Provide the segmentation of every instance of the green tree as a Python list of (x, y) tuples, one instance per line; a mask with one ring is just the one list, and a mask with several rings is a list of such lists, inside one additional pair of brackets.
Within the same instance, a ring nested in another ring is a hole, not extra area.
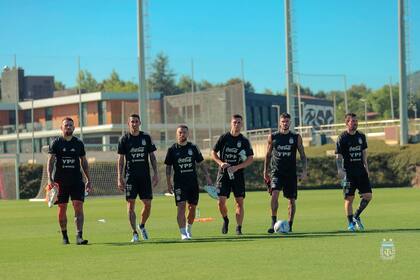
[(113, 69), (109, 77), (101, 82), (101, 88), (103, 91), (112, 92), (137, 92), (138, 90), (138, 86), (136, 83), (129, 81), (124, 81), (120, 79), (119, 74), (115, 71), (117, 70)]
[(179, 89), (176, 87), (175, 80), (175, 73), (170, 69), (169, 64), (169, 58), (163, 53), (159, 53), (152, 64), (152, 69), (149, 80), (149, 84), (152, 90), (153, 91), (160, 92), (164, 95), (171, 95), (179, 93)]
[(85, 90), (88, 92), (94, 92), (100, 90), (98, 83), (90, 72), (86, 70), (80, 70), (80, 71), (77, 78), (77, 83), (80, 87), (80, 88)]
[(66, 88), (65, 84), (60, 81), (56, 80), (54, 82), (54, 89), (57, 90), (65, 90)]

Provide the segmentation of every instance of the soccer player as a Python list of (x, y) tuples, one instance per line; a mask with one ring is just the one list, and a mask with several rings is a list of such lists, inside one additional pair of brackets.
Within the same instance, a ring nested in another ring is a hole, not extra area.
[[(62, 120), (61, 130), (63, 135), (54, 139), (49, 147), (49, 155), (47, 164), (48, 182), (49, 185), (58, 187), (58, 193), (56, 205), (58, 203), (58, 219), (62, 234), (63, 244), (70, 244), (67, 232), (67, 205), (70, 197), (71, 197), (75, 218), (75, 223), (77, 231), (76, 240), (76, 244), (81, 245), (86, 245), (88, 240), (83, 239), (83, 230), (84, 218), (83, 205), (85, 197), (85, 192), (89, 193), (92, 189), (89, 173), (88, 163), (85, 156), (86, 155), (84, 145), (82, 141), (73, 135), (74, 129), (74, 122), (69, 116)], [(86, 183), (83, 182), (81, 167), (86, 178)]]
[[(366, 136), (357, 130), (358, 124), (358, 120), (356, 114), (352, 113), (345, 114), (346, 131), (340, 134), (337, 140), (336, 147), (336, 162), (338, 171), (338, 175), (342, 182), (344, 197), (344, 206), (348, 221), (348, 231), (364, 230), (364, 227), (360, 218), (360, 215), (372, 199), (372, 190), (369, 178), (369, 172), (367, 160), (367, 145)], [(353, 216), (353, 208), (352, 206), (356, 189), (358, 189), (361, 199), (359, 207)]]
[[(195, 214), (199, 199), (199, 188), (196, 170), (196, 162), (201, 167), (204, 172), (208, 186), (213, 184), (209, 175), (208, 168), (198, 147), (192, 143), (187, 141), (189, 134), (188, 127), (185, 125), (178, 125), (176, 132), (177, 143), (174, 144), (168, 149), (165, 160), (167, 185), (169, 193), (175, 193), (175, 201), (177, 208), (177, 220), (182, 240), (187, 240), (192, 238), (192, 234), (191, 230), (195, 218)], [(173, 185), (171, 180), (172, 166), (174, 170)], [(187, 220), (186, 218), (186, 201), (188, 204), (188, 211)]]
[(291, 233), (296, 210), (297, 188), (297, 179), (296, 150), (300, 155), (300, 159), (303, 163), (303, 169), (299, 179), (303, 180), (307, 178), (307, 160), (302, 142), (302, 137), (298, 134), (294, 133), (289, 130), (291, 116), (287, 113), (281, 113), (279, 121), (279, 130), (273, 133), (268, 136), (267, 150), (265, 158), (263, 175), (265, 182), (269, 184), (269, 191), (271, 195), (271, 225), (268, 230), (268, 233), (274, 233), (274, 225), (277, 220), (278, 200), (280, 191), (283, 191), (283, 195), (288, 201), (288, 221)]
[[(118, 145), (118, 187), (120, 191), (125, 191), (129, 221), (133, 232), (133, 236), (131, 242), (139, 242), (138, 228), (144, 241), (149, 239), (145, 226), (151, 212), (151, 203), (153, 198), (152, 187), (156, 186), (159, 180), (157, 166), (156, 157), (154, 153), (156, 147), (152, 141), (151, 137), (146, 133), (140, 130), (141, 121), (139, 115), (133, 113), (129, 118), (128, 125), (130, 131), (120, 138)], [(143, 204), (143, 208), (141, 214), (141, 221), (137, 228), (136, 228), (135, 202), (138, 195)], [(151, 180), (149, 165), (149, 158), (154, 174)]]
[(223, 219), (222, 234), (227, 234), (229, 222), (226, 202), (230, 195), (231, 191), (233, 191), (236, 203), (236, 220), (237, 224), (236, 231), (236, 235), (242, 235), (242, 226), (244, 215), (245, 182), (244, 177), (244, 169), (252, 163), (253, 159), (253, 151), (249, 140), (241, 134), (241, 129), (243, 125), (243, 119), (241, 115), (236, 114), (231, 117), (231, 127), (230, 131), (220, 136), (212, 151), (212, 158), (219, 165), (216, 185), (219, 189), (219, 194), (218, 207)]

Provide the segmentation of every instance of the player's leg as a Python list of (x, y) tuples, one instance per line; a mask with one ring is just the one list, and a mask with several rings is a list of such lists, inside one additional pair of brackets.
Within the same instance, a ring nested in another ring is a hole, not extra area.
[(236, 223), (237, 221), (236, 234), (238, 235), (242, 235), (242, 225), (244, 217), (244, 197), (235, 197), (235, 201), (236, 201), (235, 205)]
[(186, 230), (189, 238), (191, 239), (192, 237), (192, 226), (194, 222), (194, 220), (196, 216), (196, 211), (198, 203), (199, 197), (199, 189), (198, 184), (192, 188), (189, 189), (187, 200), (188, 204), (188, 208), (187, 221)]
[(354, 200), (354, 194), (352, 195), (346, 195), (344, 199), (344, 203), (345, 213), (347, 217), (348, 221), (348, 230), (351, 231), (355, 231), (355, 225), (353, 221), (353, 209), (352, 205)]
[(369, 179), (367, 173), (360, 177), (360, 184), (359, 191), (361, 196), (361, 200), (358, 208), (355, 213), (354, 218), (354, 222), (356, 223), (356, 227), (360, 230), (364, 230), (364, 226), (360, 218), (361, 213), (365, 210), (369, 203), (372, 199), (372, 190)]
[(289, 228), (289, 232), (292, 232), (292, 229), (294, 218), (296, 211), (296, 199), (294, 198), (289, 198), (288, 201), (288, 218)]
[(177, 202), (177, 220), (179, 228), (179, 230), (181, 234), (181, 239), (183, 240), (187, 240), (188, 238), (188, 236), (186, 230), (186, 219), (185, 215), (186, 209), (186, 200)]
[(135, 199), (130, 198), (126, 198), (127, 204), (127, 213), (129, 221), (133, 234), (133, 236), (131, 242), (138, 242), (139, 240), (139, 236), (136, 227), (136, 222), (135, 203)]
[(72, 202), (74, 210), (75, 218), (75, 222), (77, 233), (76, 240), (76, 244), (80, 245), (84, 245), (88, 243), (88, 240), (84, 240), (83, 237), (84, 214), (83, 207), (83, 203), (85, 202), (78, 200), (73, 200)]
[(223, 196), (219, 195), (218, 204), (218, 208), (223, 219), (222, 234), (227, 234), (228, 232), (229, 219), (228, 218), (228, 210), (226, 205), (227, 197), (228, 196)]
[(67, 217), (66, 213), (67, 209), (67, 203), (59, 203), (58, 206), (58, 220), (62, 234), (63, 242), (63, 244), (69, 244), (69, 240), (67, 232)]
[(271, 199), (270, 203), (271, 209), (271, 225), (268, 230), (267, 232), (270, 233), (274, 233), (274, 224), (276, 223), (277, 219), (277, 213), (279, 205), (278, 200), (280, 191), (276, 189), (272, 188)]
[(151, 210), (152, 199), (141, 199), (143, 206), (141, 214), (141, 222), (138, 227), (141, 233), (143, 240), (148, 240), (149, 238), (145, 225), (147, 221), (150, 216)]

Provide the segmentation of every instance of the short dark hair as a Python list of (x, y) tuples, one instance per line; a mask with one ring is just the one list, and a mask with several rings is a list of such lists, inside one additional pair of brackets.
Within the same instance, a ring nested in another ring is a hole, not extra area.
[(179, 124), (181, 125), (178, 125), (176, 130), (180, 129), (178, 128), (186, 129), (188, 131), (189, 130), (187, 125), (183, 124)]
[(358, 116), (354, 113), (348, 113), (346, 114), (345, 115), (345, 123), (346, 123), (348, 122), (350, 118), (355, 118)]
[(285, 113), (281, 113), (280, 118), (292, 119), (291, 118), (291, 117), (289, 113), (283, 112)]
[(232, 117), (232, 119), (239, 118), (242, 120), (243, 119), (241, 115), (239, 114), (233, 114)]
[(132, 114), (131, 113), (130, 118), (137, 118), (140, 122), (140, 116), (137, 114)]
[(73, 122), (74, 125), (74, 120), (70, 117), (66, 117), (62, 119), (62, 122), (66, 121), (70, 121)]

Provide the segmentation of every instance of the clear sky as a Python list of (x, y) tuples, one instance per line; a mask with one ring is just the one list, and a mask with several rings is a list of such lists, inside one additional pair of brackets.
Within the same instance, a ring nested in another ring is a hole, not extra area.
[[(266, 88), (281, 92), (285, 87), (285, 66), (284, 9), (282, 0), (148, 0), (148, 50), (152, 58), (161, 51), (169, 56), (171, 67), (178, 76), (191, 73), (191, 59), (195, 60), (195, 79), (221, 82), (241, 74), (240, 61), (244, 60), (245, 78), (253, 83), (257, 91), (261, 92)], [(68, 86), (74, 86), (77, 69), (77, 56), (80, 56), (81, 68), (89, 70), (99, 80), (106, 78), (114, 68), (125, 79), (137, 81), (137, 58), (136, 0), (0, 0), (0, 65), (13, 65), (13, 53), (17, 58), (17, 64), (25, 69), (26, 75), (53, 75)], [(349, 1), (329, 0), (292, 0), (293, 14), (296, 71), (315, 74), (347, 74), (348, 84), (363, 83), (374, 89), (388, 82), (390, 75), (395, 82), (398, 78), (398, 51), (397, 0), (353, 0)], [(420, 70), (420, 0), (407, 0), (410, 6), (409, 22), (410, 54), (409, 70)], [(343, 89), (342, 79), (301, 76), (301, 83), (314, 89)]]

